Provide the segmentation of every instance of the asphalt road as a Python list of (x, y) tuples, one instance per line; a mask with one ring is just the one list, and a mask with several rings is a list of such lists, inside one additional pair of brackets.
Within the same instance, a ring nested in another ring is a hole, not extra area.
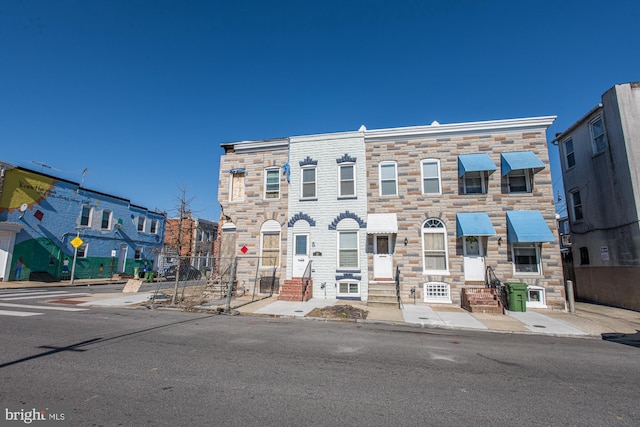
[(429, 426), (635, 426), (640, 424), (640, 349), (607, 341), (479, 332), (431, 330), (406, 326), (209, 315), (137, 308), (133, 309), (93, 309), (81, 312), (49, 312), (41, 316), (0, 318), (0, 425), (26, 425), (5, 420), (5, 410), (51, 407), (64, 414), (66, 425), (79, 426), (300, 426), (307, 425), (330, 426)]

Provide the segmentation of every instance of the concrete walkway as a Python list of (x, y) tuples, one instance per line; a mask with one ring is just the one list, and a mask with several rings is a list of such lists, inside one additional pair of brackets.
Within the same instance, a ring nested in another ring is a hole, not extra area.
[[(515, 312), (507, 311), (505, 315), (470, 313), (459, 307), (443, 304), (408, 304), (400, 308), (367, 306), (366, 302), (316, 298), (306, 302), (292, 302), (278, 301), (275, 296), (256, 299), (249, 297), (232, 298), (231, 308), (242, 315), (300, 318), (307, 316), (312, 310), (337, 304), (347, 304), (368, 312), (366, 320), (357, 320), (361, 322), (376, 322), (399, 323), (424, 327), (462, 329), (582, 337), (618, 337), (633, 339), (640, 336), (640, 312), (605, 306), (580, 302), (576, 303), (575, 313), (552, 309), (530, 309), (525, 312)], [(58, 297), (73, 300), (77, 306), (131, 307), (149, 301), (154, 292), (138, 292), (78, 294), (78, 289), (67, 288), (67, 291), (51, 292), (52, 296), (59, 293)], [(1, 282), (0, 289), (31, 289), (35, 298), (39, 288), (60, 287), (71, 286), (67, 283), (13, 282)], [(76, 281), (75, 286), (105, 284), (98, 281)], [(220, 304), (211, 303), (197, 308), (211, 310), (220, 309)], [(10, 295), (5, 295), (5, 299), (9, 299)]]

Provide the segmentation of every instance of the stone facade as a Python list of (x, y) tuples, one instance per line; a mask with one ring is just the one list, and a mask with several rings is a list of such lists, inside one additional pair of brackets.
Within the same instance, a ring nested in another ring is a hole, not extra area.
[[(282, 280), (284, 261), (287, 255), (286, 251), (288, 211), (287, 207), (288, 195), (287, 175), (282, 167), (288, 162), (288, 138), (265, 141), (253, 141), (223, 144), (225, 153), (220, 159), (220, 173), (218, 187), (218, 199), (222, 209), (220, 224), (220, 248), (219, 271), (222, 275), (230, 265), (232, 257), (237, 256), (238, 265), (236, 278), (239, 286), (252, 290), (261, 276), (272, 276), (273, 268), (264, 266), (261, 260), (263, 240), (261, 230), (265, 225), (279, 227), (280, 249), (276, 263), (276, 276)], [(266, 198), (266, 179), (265, 175), (267, 170), (278, 170), (278, 197)], [(233, 191), (233, 180), (235, 174), (236, 180), (235, 184), (243, 186), (240, 191), (236, 188), (235, 197)]]
[[(367, 131), (365, 141), (367, 154), (368, 204), (370, 213), (397, 213), (398, 229), (394, 257), (401, 279), (401, 298), (405, 303), (413, 300), (413, 288), (417, 302), (424, 301), (424, 283), (429, 282), (442, 282), (450, 285), (452, 303), (460, 303), (461, 288), (483, 286), (482, 282), (465, 280), (464, 270), (463, 239), (456, 236), (456, 214), (466, 212), (486, 212), (497, 234), (487, 237), (485, 263), (494, 269), (497, 277), (504, 282), (519, 282), (545, 288), (547, 304), (559, 306), (564, 300), (564, 292), (561, 261), (555, 224), (552, 184), (545, 132), (555, 118), (540, 118), (447, 125)], [(511, 210), (539, 211), (555, 237), (554, 242), (541, 243), (542, 274), (536, 275), (514, 273), (511, 246), (508, 241), (506, 212)], [(533, 190), (529, 193), (509, 193), (501, 169), (501, 153), (531, 151), (547, 167), (533, 175)], [(446, 228), (448, 255), (448, 273), (433, 275), (424, 273), (422, 230), (423, 223), (430, 218), (440, 219)], [(458, 155), (486, 153), (498, 169), (488, 177), (486, 194), (463, 194), (458, 168)], [(441, 194), (422, 194), (421, 163), (422, 159), (436, 159), (440, 163)], [(397, 162), (398, 196), (380, 196), (378, 164), (385, 161)]]
[[(404, 303), (434, 302), (424, 297), (425, 284), (446, 287), (449, 293), (448, 303), (461, 304), (461, 289), (484, 286), (484, 265), (490, 266), (501, 281), (524, 283), (542, 292), (542, 304), (558, 306), (564, 302), (564, 289), (545, 131), (556, 117), (533, 118), (441, 125), (374, 130), (305, 136), (273, 141), (260, 141), (224, 144), (225, 155), (221, 157), (219, 199), (223, 207), (221, 244), (230, 258), (233, 254), (249, 259), (260, 254), (260, 231), (266, 221), (275, 220), (280, 225), (281, 237), (280, 276), (289, 279), (300, 277), (301, 268), (295, 264), (296, 235), (307, 234), (314, 298), (350, 297), (348, 293), (340, 295), (340, 284), (352, 283), (354, 299), (369, 300), (369, 284), (395, 287), (393, 279), (398, 279), (401, 299)], [(470, 281), (467, 252), (475, 242), (457, 233), (458, 215), (462, 213), (479, 213), (489, 219), (491, 232), (478, 237), (483, 267), (474, 279)], [(485, 154), (495, 166), (485, 177), (482, 194), (466, 194), (466, 180), (459, 175), (459, 155)], [(509, 227), (507, 213), (514, 211), (538, 214), (547, 235), (540, 243), (515, 238)], [(503, 173), (504, 153), (526, 153), (539, 162), (526, 171), (527, 192), (510, 192), (507, 172)], [(436, 224), (446, 237), (446, 259), (436, 273), (425, 265), (425, 224)], [(281, 176), (280, 199), (264, 200), (264, 168), (280, 166), (288, 161), (290, 172), (290, 184)], [(357, 266), (340, 269), (339, 238), (341, 230), (357, 234)], [(339, 165), (345, 161), (355, 165), (355, 193), (353, 197), (339, 197)], [(522, 270), (522, 261), (518, 261), (519, 273), (514, 266), (514, 249), (518, 246), (511, 242), (530, 242), (532, 270)], [(303, 197), (301, 180), (304, 168), (315, 168), (316, 194), (312, 197)], [(393, 269), (377, 270), (379, 277), (375, 277), (377, 255), (383, 254), (388, 244)], [(233, 200), (233, 175), (244, 174), (243, 200)], [(384, 168), (384, 187), (396, 184), (397, 194), (381, 196), (381, 165), (393, 164), (394, 168)], [(425, 195), (423, 183), (435, 184), (437, 179), (438, 192)], [(247, 271), (239, 271), (248, 281), (257, 267), (249, 261)], [(437, 177), (427, 177), (426, 167), (437, 166)], [(393, 218), (392, 224), (379, 224), (380, 218)], [(368, 228), (367, 222), (376, 217), (377, 227)], [(248, 248), (245, 256), (239, 252), (242, 247)], [(380, 270), (392, 272), (380, 276)]]

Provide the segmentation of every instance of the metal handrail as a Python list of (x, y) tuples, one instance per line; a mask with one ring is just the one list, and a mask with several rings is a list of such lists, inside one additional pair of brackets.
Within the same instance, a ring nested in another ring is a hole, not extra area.
[(311, 267), (312, 261), (310, 260), (307, 265), (303, 274), (302, 279), (302, 286), (303, 284), (302, 293), (302, 297), (301, 301), (305, 302), (304, 301), (305, 296), (307, 288), (311, 280)]
[(400, 288), (400, 273), (399, 268), (397, 265), (396, 267), (395, 283), (396, 285), (396, 294), (398, 302), (398, 308), (401, 309), (403, 308), (403, 305), (401, 297)]
[(485, 283), (487, 288), (491, 288), (496, 290), (497, 297), (498, 297), (503, 307), (503, 308), (508, 307), (506, 287), (497, 276), (494, 269), (490, 266), (487, 266), (485, 273)]

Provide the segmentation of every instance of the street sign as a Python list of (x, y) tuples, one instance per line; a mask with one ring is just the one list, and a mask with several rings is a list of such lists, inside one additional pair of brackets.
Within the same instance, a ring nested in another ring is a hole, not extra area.
[(78, 237), (76, 237), (69, 243), (71, 243), (73, 247), (77, 249), (78, 248), (84, 243), (83, 240)]

